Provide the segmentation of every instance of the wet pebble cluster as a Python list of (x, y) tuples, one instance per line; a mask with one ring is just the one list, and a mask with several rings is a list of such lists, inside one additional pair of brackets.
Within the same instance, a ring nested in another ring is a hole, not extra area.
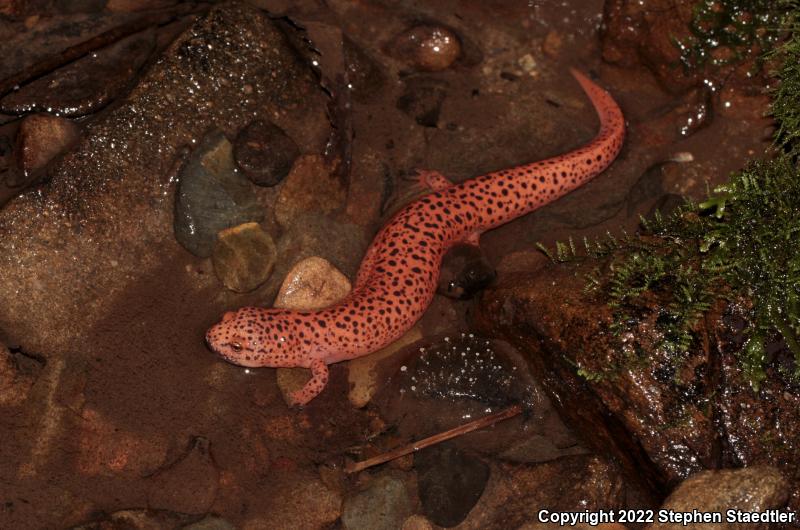
[(265, 215), (262, 206), (258, 203), (249, 182), (235, 169), (231, 144), (220, 130), (209, 134), (193, 152), (180, 176), (176, 197), (174, 229), (178, 242), (195, 255), (202, 257), (210, 257), (218, 234), (221, 230), (244, 223), (261, 221)]

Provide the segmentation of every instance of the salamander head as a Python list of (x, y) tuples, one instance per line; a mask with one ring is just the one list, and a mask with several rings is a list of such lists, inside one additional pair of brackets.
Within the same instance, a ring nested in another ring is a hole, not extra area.
[(294, 324), (289, 318), (286, 310), (268, 310), (261, 308), (245, 307), (236, 311), (224, 313), (221, 321), (210, 328), (206, 334), (206, 342), (211, 349), (229, 362), (240, 366), (251, 367), (277, 367), (296, 366), (300, 350)]

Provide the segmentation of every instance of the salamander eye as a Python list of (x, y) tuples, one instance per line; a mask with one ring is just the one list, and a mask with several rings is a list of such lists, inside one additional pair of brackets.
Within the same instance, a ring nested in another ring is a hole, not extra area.
[(242, 346), (240, 343), (236, 342), (230, 344), (231, 348), (235, 351), (238, 352), (242, 351)]

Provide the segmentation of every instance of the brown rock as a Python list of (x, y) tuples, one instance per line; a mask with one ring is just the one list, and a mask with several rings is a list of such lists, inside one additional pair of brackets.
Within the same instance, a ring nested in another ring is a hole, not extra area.
[(390, 47), (392, 54), (416, 69), (426, 71), (440, 71), (449, 67), (461, 56), (462, 48), (460, 39), (453, 30), (444, 26), (432, 24), (421, 24), (412, 27), (396, 36)]
[(320, 155), (301, 155), (295, 162), (289, 174), (283, 183), (274, 209), (275, 217), (279, 224), (284, 227), (288, 227), (299, 214), (312, 211), (324, 214), (329, 214), (343, 207), (346, 199), (346, 191), (331, 174), (331, 170)]
[(77, 126), (70, 120), (47, 114), (36, 114), (25, 117), (22, 121), (17, 134), (16, 147), (18, 164), (22, 172), (26, 175), (41, 169), (59, 154), (67, 150), (77, 142), (80, 136), (80, 132)]
[(190, 528), (186, 524), (193, 520), (191, 516), (160, 510), (137, 509), (122, 510), (93, 519), (89, 522), (70, 528), (70, 530), (98, 530), (113, 529), (138, 530), (161, 530), (165, 528)]
[(673, 39), (684, 38), (689, 35), (689, 24), (696, 3), (692, 0), (667, 0), (644, 3), (633, 0), (609, 0), (604, 5), (604, 30), (602, 40), (603, 59), (611, 63), (631, 67), (641, 62), (650, 68), (662, 82), (665, 88), (674, 91), (682, 91), (696, 84), (698, 79), (684, 71), (680, 66), (680, 52)]
[(286, 404), (291, 406), (293, 402), (289, 396), (302, 389), (311, 377), (311, 373), (308, 369), (296, 367), (297, 368), (276, 368), (276, 379), (277, 385)]
[(542, 45), (542, 49), (545, 55), (546, 55), (552, 59), (558, 58), (560, 56), (563, 40), (562, 34), (555, 30), (551, 30), (546, 35)]
[[(485, 291), (475, 315), (478, 329), (506, 339), (526, 355), (531, 368), (565, 418), (589, 447), (612, 452), (632, 475), (645, 479), (641, 487), (654, 493), (675, 485), (687, 475), (718, 466), (773, 464), (789, 478), (797, 477), (799, 459), (796, 444), (784, 442), (800, 437), (800, 398), (792, 385), (780, 374), (782, 364), (769, 365), (767, 377), (756, 392), (743, 374), (740, 359), (741, 329), (748, 329), (746, 302), (716, 305), (699, 323), (689, 350), (681, 354), (679, 363), (661, 344), (663, 330), (658, 311), (672, 300), (669, 290), (645, 293), (629, 303), (638, 317), (621, 336), (609, 332), (613, 314), (601, 294), (586, 291), (587, 275), (608, 269), (606, 263), (590, 260), (558, 265), (551, 264), (534, 272), (507, 273), (499, 284)], [(792, 509), (799, 501), (792, 499)]]
[[(553, 462), (533, 466), (527, 465), (494, 464), (487, 486), (477, 505), (472, 509), (465, 521), (458, 526), (459, 530), (494, 528), (520, 528), (524, 525), (539, 520), (538, 511), (545, 507), (552, 512), (564, 511), (609, 510), (622, 507), (625, 499), (622, 478), (617, 469), (606, 461), (594, 456), (576, 456), (563, 458)], [(540, 522), (523, 528), (538, 529), (549, 528)]]
[(253, 183), (262, 186), (274, 186), (280, 182), (286, 177), (299, 153), (298, 146), (283, 130), (271, 123), (263, 120), (257, 120), (252, 122), (239, 133), (234, 144), (234, 156), (237, 165)]
[(208, 440), (203, 438), (195, 438), (191, 443), (188, 449), (177, 461), (170, 464), (153, 476), (148, 498), (148, 506), (157, 509), (163, 509), (186, 514), (200, 514), (208, 512), (215, 499), (219, 484), (219, 473), (212, 460)]
[(426, 518), (424, 516), (415, 514), (407, 518), (403, 523), (401, 530), (433, 530), (434, 528), (431, 522)]
[[(604, 3), (602, 46), (603, 58), (610, 63), (630, 67), (641, 64), (650, 69), (666, 90), (677, 93), (710, 82), (715, 86), (722, 84), (733, 84), (761, 91), (763, 81), (760, 75), (753, 75), (758, 69), (754, 63), (754, 57), (762, 54), (755, 42), (749, 51), (750, 57), (720, 65), (713, 65), (712, 60), (686, 69), (677, 41), (689, 45), (693, 42), (692, 25), (696, 9), (703, 5), (691, 0), (655, 0), (644, 2), (637, 0), (609, 0)], [(751, 20), (755, 18), (744, 4), (733, 4), (717, 3), (716, 7), (722, 11), (729, 10), (731, 16)], [(707, 51), (712, 59), (726, 60), (732, 51), (724, 43)], [(755, 31), (769, 30), (765, 27)], [(726, 14), (719, 17), (723, 21)]]
[(280, 277), (286, 277), (291, 267), (299, 260), (315, 256), (324, 258), (349, 278), (355, 278), (359, 266), (369, 243), (366, 228), (341, 219), (343, 216), (318, 214), (313, 212), (305, 212), (296, 217), (277, 242), (278, 256), (291, 256), (294, 261), (278, 263), (277, 268)]
[[(661, 509), (679, 512), (717, 512), (721, 514), (723, 523), (696, 521), (688, 525), (710, 530), (737, 529), (757, 530), (778, 527), (767, 522), (761, 523), (740, 522), (732, 523), (726, 522), (726, 511), (731, 510), (739, 510), (743, 512), (762, 512), (783, 507), (789, 497), (790, 485), (784, 476), (774, 467), (766, 466), (754, 466), (749, 468), (705, 471), (696, 474), (685, 480), (674, 490), (663, 504)], [(687, 528), (686, 522), (661, 523), (657, 522), (646, 528), (653, 530), (669, 530)]]
[(296, 264), (285, 277), (273, 306), (277, 308), (283, 308), (297, 310), (313, 310), (325, 308), (343, 299), (351, 291), (351, 284), (347, 277), (324, 258), (314, 256), (304, 259)]
[(130, 88), (133, 78), (154, 50), (156, 40), (154, 31), (146, 31), (134, 35), (80, 59), (24, 86), (0, 100), (0, 109), (7, 114), (21, 114), (33, 111), (51, 113), (59, 116), (78, 117), (97, 111), (122, 95)]
[[(590, 446), (598, 450), (613, 452), (633, 476), (645, 477), (654, 493), (665, 482), (676, 482), (683, 473), (700, 470), (703, 462), (712, 464), (712, 447), (710, 442), (715, 437), (712, 419), (704, 415), (695, 401), (687, 404), (680, 388), (663, 388), (652, 369), (659, 362), (655, 359), (645, 368), (634, 364), (628, 369), (616, 369), (613, 375), (592, 377), (589, 382), (578, 374), (575, 365), (591, 376), (617, 366), (614, 360), (620, 349), (614, 337), (608, 333), (612, 311), (603, 303), (585, 292), (586, 276), (598, 263), (584, 263), (585, 270), (569, 266), (549, 266), (532, 273), (507, 274), (499, 284), (485, 291), (475, 320), (483, 332), (508, 338), (527, 358), (536, 378), (541, 381), (562, 414)], [(603, 420), (610, 412), (628, 429), (627, 433)], [(522, 336), (518, 330), (527, 330)], [(679, 414), (683, 421), (674, 418)]]
[(228, 289), (241, 293), (252, 291), (266, 281), (270, 276), (274, 267), (276, 258), (276, 247), (271, 237), (256, 223), (250, 222), (220, 232), (212, 254), (212, 260), (215, 272), (219, 278)]

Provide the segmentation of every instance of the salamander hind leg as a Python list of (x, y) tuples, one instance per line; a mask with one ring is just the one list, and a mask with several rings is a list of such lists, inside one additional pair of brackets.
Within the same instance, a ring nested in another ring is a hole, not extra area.
[(425, 170), (417, 169), (415, 178), (419, 184), (431, 189), (433, 191), (442, 191), (452, 186), (454, 184), (440, 173), (438, 171), (430, 170)]
[(310, 367), (312, 375), (308, 382), (298, 391), (291, 393), (288, 397), (291, 405), (301, 406), (306, 404), (318, 395), (324, 388), (328, 381), (329, 375), (329, 371), (324, 361), (320, 359), (316, 359), (311, 362)]

